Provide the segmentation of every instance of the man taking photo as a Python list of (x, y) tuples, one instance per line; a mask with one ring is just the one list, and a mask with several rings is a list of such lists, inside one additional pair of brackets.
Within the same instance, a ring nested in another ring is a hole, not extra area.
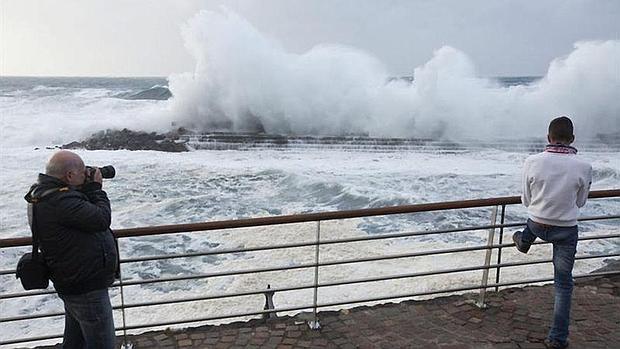
[(107, 195), (102, 189), (102, 176), (99, 169), (86, 168), (83, 161), (77, 154), (65, 150), (54, 153), (47, 164), (45, 174), (39, 174), (37, 183), (32, 186), (24, 198), (36, 207), (32, 219), (36, 226), (41, 251), (45, 262), (50, 270), (50, 277), (65, 307), (65, 325), (63, 343), (63, 348), (95, 348), (110, 349), (115, 347), (115, 336), (113, 315), (107, 288), (112, 285), (118, 266), (118, 254), (110, 226), (111, 222), (111, 209)]

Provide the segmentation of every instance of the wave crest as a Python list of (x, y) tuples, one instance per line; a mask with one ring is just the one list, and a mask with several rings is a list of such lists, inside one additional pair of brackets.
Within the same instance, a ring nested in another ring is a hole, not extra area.
[(446, 46), (438, 49), (427, 63), (414, 69), (414, 83), (390, 79), (384, 65), (370, 54), (354, 48), (337, 45), (319, 45), (302, 54), (288, 52), (276, 41), (262, 34), (245, 19), (230, 11), (217, 12), (201, 11), (182, 28), (186, 46), (196, 61), (195, 72), (170, 76), (170, 88), (174, 96), (170, 108), (170, 118), (185, 126), (203, 131), (247, 131), (286, 134), (340, 135), (361, 134), (378, 137), (404, 137), (459, 138), (544, 136), (548, 121), (553, 117), (564, 114), (570, 115), (575, 123), (578, 135), (592, 137), (599, 133), (620, 132), (620, 75), (615, 74), (620, 56), (620, 41), (579, 42), (568, 56), (555, 59), (542, 79), (527, 86), (499, 86), (495, 80), (477, 76), (474, 64), (466, 54), (453, 47)]

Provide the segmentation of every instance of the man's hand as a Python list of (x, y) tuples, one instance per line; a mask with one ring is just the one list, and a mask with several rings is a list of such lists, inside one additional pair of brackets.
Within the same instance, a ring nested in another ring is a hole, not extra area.
[(95, 168), (95, 171), (93, 177), (93, 182), (96, 182), (102, 184), (103, 180), (103, 178), (99, 168)]
[(82, 185), (79, 186), (79, 190), (85, 193), (95, 190), (101, 190), (102, 186), (103, 178), (100, 169), (96, 167), (87, 167), (84, 173), (85, 179)]

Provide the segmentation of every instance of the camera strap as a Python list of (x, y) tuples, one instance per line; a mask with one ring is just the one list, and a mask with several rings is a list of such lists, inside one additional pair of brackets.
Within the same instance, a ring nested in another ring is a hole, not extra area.
[(38, 260), (38, 250), (39, 240), (36, 231), (37, 231), (36, 227), (36, 223), (34, 220), (35, 205), (32, 203), (28, 203), (28, 220), (32, 236), (32, 246), (33, 244), (32, 253), (32, 258), (36, 260), (37, 258)]
[(53, 193), (57, 191), (65, 191), (67, 190), (66, 186), (61, 188), (55, 188), (49, 189), (45, 191), (39, 196), (35, 199), (33, 198), (32, 202), (28, 202), (27, 211), (28, 221), (30, 228), (32, 236), (32, 242), (33, 246), (32, 253), (32, 259), (38, 259), (39, 247), (39, 239), (38, 239), (35, 216), (35, 204), (37, 203), (46, 196)]

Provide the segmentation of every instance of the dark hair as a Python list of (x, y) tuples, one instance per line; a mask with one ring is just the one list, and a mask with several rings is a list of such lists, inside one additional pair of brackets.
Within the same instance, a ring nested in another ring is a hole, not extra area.
[(569, 117), (562, 116), (554, 119), (549, 123), (548, 133), (551, 139), (561, 142), (572, 142), (574, 138), (573, 131), (573, 124)]

